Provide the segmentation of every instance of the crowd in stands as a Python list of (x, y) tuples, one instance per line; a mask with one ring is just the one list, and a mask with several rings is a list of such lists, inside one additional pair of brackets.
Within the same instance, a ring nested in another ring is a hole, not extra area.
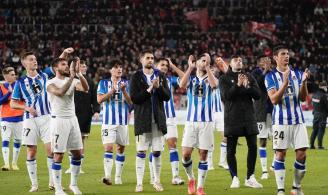
[[(97, 81), (105, 75), (108, 75), (108, 64), (111, 59), (118, 58), (123, 62), (125, 75), (129, 77), (134, 71), (140, 68), (138, 61), (138, 52), (146, 48), (153, 50), (156, 58), (163, 57), (170, 57), (182, 70), (186, 69), (188, 54), (198, 55), (204, 52), (208, 52), (213, 56), (221, 56), (228, 59), (232, 54), (239, 54), (243, 56), (246, 67), (249, 71), (256, 67), (256, 56), (262, 53), (272, 56), (271, 49), (276, 42), (286, 44), (291, 50), (291, 64), (295, 67), (302, 69), (309, 67), (313, 75), (313, 80), (328, 80), (328, 0), (300, 0), (296, 2), (292, 0), (259, 1), (255, 0), (192, 0), (188, 1), (174, 0), (67, 0), (63, 1), (27, 0), (1, 0), (0, 5), (0, 66), (9, 65), (18, 67), (18, 72), (22, 72), (18, 56), (24, 51), (36, 51), (39, 65), (43, 68), (49, 66), (54, 58), (65, 48), (71, 46), (76, 50), (76, 54), (86, 61), (89, 66), (89, 75)], [(250, 20), (263, 23), (272, 23), (276, 25), (275, 35), (278, 39), (274, 41), (259, 37), (244, 28)], [(209, 30), (205, 32), (185, 17), (185, 12), (198, 10), (207, 7), (210, 20)]]

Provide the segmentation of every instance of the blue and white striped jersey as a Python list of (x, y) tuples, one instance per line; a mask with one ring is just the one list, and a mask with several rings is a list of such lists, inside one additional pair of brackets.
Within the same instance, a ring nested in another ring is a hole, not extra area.
[(213, 94), (212, 96), (213, 91), (209, 83), (208, 78), (206, 75), (205, 77), (201, 79), (196, 76), (190, 76), (187, 91), (188, 104), (187, 105), (187, 121), (192, 122), (190, 121), (197, 122), (209, 122), (213, 121)]
[[(48, 75), (42, 72), (38, 72), (38, 73), (35, 77), (23, 76), (17, 80), (14, 89), (12, 96), (12, 99), (17, 100), (23, 100), (25, 101), (25, 105), (31, 107), (31, 106), (36, 110), (37, 114), (37, 116), (40, 116), (50, 114), (51, 110), (49, 104), (47, 91), (46, 93), (46, 83), (48, 79)], [(25, 119), (33, 118), (33, 117), (30, 113), (25, 111), (24, 116)]]
[(175, 113), (174, 102), (174, 98), (173, 91), (174, 87), (178, 86), (178, 77), (170, 76), (168, 77), (167, 78), (167, 82), (171, 93), (171, 97), (169, 101), (165, 102), (167, 101), (164, 102), (164, 106), (166, 117), (167, 118), (172, 118), (176, 117)]
[[(102, 124), (107, 125), (127, 125), (128, 123), (128, 118), (129, 106), (127, 102), (125, 100), (123, 93), (120, 89), (119, 87), (121, 83), (125, 83), (128, 84), (128, 81), (124, 80), (120, 80), (117, 84), (118, 86), (115, 88), (119, 89), (111, 96), (110, 100), (104, 101), (102, 104), (103, 119)], [(113, 85), (113, 81), (110, 79), (104, 79), (99, 82), (98, 87), (97, 94), (106, 94), (112, 89)], [(128, 90), (128, 86), (127, 84), (126, 90)]]
[[(298, 70), (293, 70), (291, 69), (289, 77), (289, 84), (285, 91), (281, 100), (278, 104), (274, 105), (272, 116), (272, 125), (286, 125), (299, 124), (304, 123), (304, 119), (300, 104), (299, 93), (302, 81), (302, 72)], [(272, 89), (276, 89), (277, 92), (282, 85), (283, 81), (283, 74), (276, 69), (274, 69), (266, 75), (265, 80), (265, 84), (268, 92)]]
[(221, 97), (220, 89), (218, 88), (217, 88), (213, 90), (213, 104), (214, 112), (222, 112), (224, 111), (224, 107), (222, 106), (224, 106), (222, 102)]

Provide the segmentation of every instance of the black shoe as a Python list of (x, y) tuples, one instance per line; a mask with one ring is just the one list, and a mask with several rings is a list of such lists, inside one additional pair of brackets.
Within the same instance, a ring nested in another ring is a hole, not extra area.
[(310, 149), (316, 149), (315, 146), (310, 146)]
[(103, 183), (107, 185), (112, 185), (112, 181), (110, 179), (103, 177), (102, 180)]
[(323, 150), (325, 150), (325, 147), (322, 146), (318, 146), (318, 149)]

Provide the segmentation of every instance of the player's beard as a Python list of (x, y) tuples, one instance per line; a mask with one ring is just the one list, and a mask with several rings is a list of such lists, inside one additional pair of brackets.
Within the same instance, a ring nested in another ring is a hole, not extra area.
[(152, 64), (146, 64), (145, 67), (147, 69), (152, 69)]
[(64, 70), (59, 70), (59, 72), (62, 76), (69, 77), (70, 76), (69, 69), (68, 71), (66, 70), (62, 71)]

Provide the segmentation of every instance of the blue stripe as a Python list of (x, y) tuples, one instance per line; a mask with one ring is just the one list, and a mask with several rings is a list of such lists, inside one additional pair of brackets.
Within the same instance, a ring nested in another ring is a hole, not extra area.
[(9, 141), (3, 141), (2, 143), (2, 147), (9, 147)]
[(112, 159), (113, 157), (113, 153), (106, 153), (108, 152), (104, 153), (104, 158), (108, 158)]
[(55, 170), (61, 170), (61, 164), (59, 163), (53, 163), (52, 165), (52, 169)]
[(284, 99), (285, 101), (287, 113), (287, 119), (288, 125), (291, 125), (292, 123), (292, 118), (290, 104), (289, 98), (287, 95)]
[(122, 117), (123, 119), (122, 112), (122, 103), (120, 100), (118, 104), (119, 119), (119, 124), (122, 125)]
[[(194, 117), (193, 121), (197, 121), (198, 109), (198, 98), (200, 97), (196, 96), (194, 96), (194, 109), (195, 107), (194, 112)], [(196, 84), (194, 85), (199, 85), (199, 81), (197, 77), (196, 79)], [(197, 91), (197, 94), (196, 95), (199, 93)]]
[(185, 167), (188, 167), (192, 165), (192, 160), (188, 161), (190, 162), (186, 162), (182, 161), (182, 165)]
[(152, 153), (153, 157), (157, 157), (156, 158), (160, 157), (161, 153), (159, 152), (155, 152), (157, 153)]
[(188, 103), (187, 101), (188, 106), (188, 110), (187, 121), (190, 121), (191, 114), (192, 100), (193, 96), (192, 91), (193, 86), (191, 81), (189, 84), (189, 90), (187, 96), (188, 94)]
[(178, 152), (175, 150), (170, 150), (170, 162), (180, 161), (179, 160)]
[(104, 120), (105, 118), (105, 124), (109, 124), (109, 103), (107, 100), (105, 103), (105, 108), (104, 106), (105, 110), (105, 115)]
[(209, 121), (213, 121), (212, 118), (212, 90), (210, 86), (208, 86), (208, 102), (209, 116)]
[(207, 162), (203, 163), (199, 163), (199, 164), (198, 168), (202, 170), (208, 170), (208, 166)]
[(266, 149), (259, 149), (259, 154), (260, 158), (264, 158), (267, 157)]
[(275, 160), (274, 163), (274, 170), (285, 170), (285, 163), (280, 161)]
[(145, 158), (146, 156), (146, 154), (144, 153), (137, 153), (137, 157), (141, 158)]
[[(205, 121), (206, 105), (206, 94), (205, 92), (202, 97), (202, 103), (201, 116), (201, 120), (204, 121)], [(201, 84), (203, 87), (203, 88), (205, 91), (206, 93), (206, 90), (208, 90), (205, 83), (204, 84), (204, 79)]]
[(218, 88), (217, 90), (218, 96), (218, 100), (219, 110), (217, 111), (222, 112), (221, 98), (220, 90)]
[(296, 161), (295, 160), (294, 167), (296, 169), (301, 170), (305, 170), (305, 164), (300, 163)]
[(149, 155), (149, 162), (152, 162), (153, 157), (153, 153), (151, 152)]
[(79, 166), (81, 165), (81, 160), (73, 160), (72, 158), (71, 163), (72, 165)]
[[(41, 95), (40, 95), (39, 99), (39, 103), (38, 101), (41, 113), (41, 115), (42, 115), (46, 114), (44, 113), (43, 104), (43, 100)], [(42, 92), (43, 90), (44, 92), (44, 85), (42, 85), (41, 81), (36, 79), (36, 84), (37, 82), (40, 87)], [(44, 93), (46, 93), (45, 91)]]
[(112, 123), (110, 124), (116, 124), (115, 111), (115, 102), (113, 101), (111, 101), (110, 104), (111, 109), (112, 113), (111, 111), (112, 117), (111, 116), (112, 119)]
[(215, 112), (218, 112), (218, 100), (217, 93), (214, 93), (214, 106)]
[(16, 149), (20, 148), (21, 144), (20, 142), (14, 142), (14, 148), (18, 148)]
[(116, 156), (116, 161), (123, 162), (125, 161), (125, 155), (123, 154), (119, 155), (118, 153)]
[[(296, 124), (299, 124), (299, 117), (297, 111), (297, 100), (295, 94), (293, 96), (293, 100), (294, 112), (295, 120)], [(294, 89), (294, 93), (296, 93), (295, 88), (295, 84), (292, 78), (291, 81), (290, 81)]]
[[(21, 80), (20, 83), (21, 91), (22, 91), (25, 102), (25, 105), (30, 106), (31, 106), (32, 102), (31, 98), (29, 94), (25, 85), (25, 84), (24, 80), (28, 78), (26, 76), (26, 78)], [(25, 111), (24, 114), (25, 112), (25, 118), (28, 119), (30, 118), (30, 116), (29, 112)]]
[(125, 104), (125, 121), (124, 125), (127, 125), (128, 123), (128, 114), (129, 106), (126, 102)]

